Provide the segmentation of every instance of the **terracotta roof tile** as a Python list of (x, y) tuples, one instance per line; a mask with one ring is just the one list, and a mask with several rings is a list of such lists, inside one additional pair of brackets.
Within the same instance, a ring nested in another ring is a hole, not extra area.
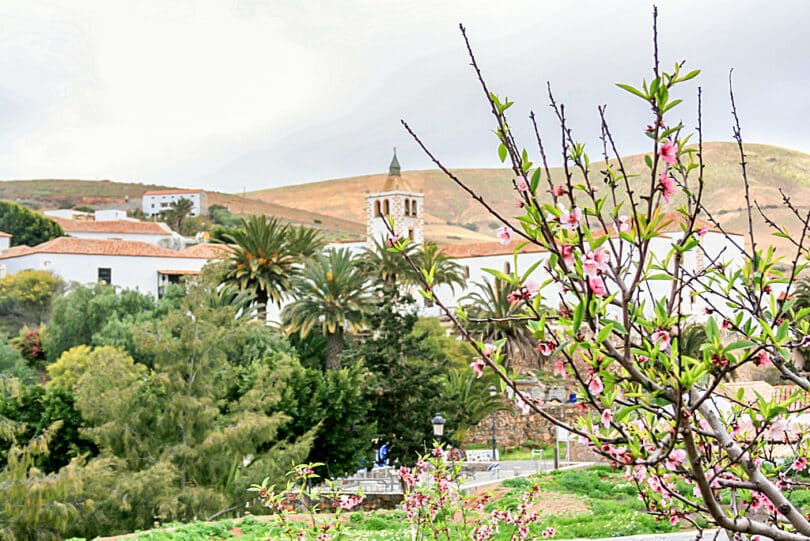
[(91, 239), (67, 237), (60, 237), (33, 247), (21, 246), (10, 249), (0, 253), (0, 259), (5, 259), (38, 253), (51, 254), (73, 254), (145, 257), (181, 258), (186, 257), (179, 252), (144, 242), (109, 239)]
[(12, 237), (12, 235), (4, 232), (0, 231), (0, 237), (4, 238), (8, 238)]
[(98, 233), (121, 234), (166, 235), (171, 235), (171, 231), (159, 222), (147, 222), (123, 220), (107, 221), (79, 220), (73, 220), (58, 218), (50, 218), (61, 226), (66, 233)]
[(169, 189), (167, 190), (155, 190), (147, 191), (142, 195), (173, 195), (182, 194), (203, 193), (204, 190), (198, 189)]
[[(447, 245), (442, 247), (443, 252), (451, 257), (458, 258), (465, 258), (504, 255), (511, 255), (518, 243), (514, 242), (503, 246), (500, 242), (478, 242), (465, 244)], [(545, 250), (535, 245), (528, 245), (521, 249), (521, 253), (535, 253), (544, 252)]]

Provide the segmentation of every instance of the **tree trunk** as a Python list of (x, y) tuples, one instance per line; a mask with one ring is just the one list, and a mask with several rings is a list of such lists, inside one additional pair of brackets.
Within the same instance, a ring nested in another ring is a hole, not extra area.
[(336, 331), (327, 335), (326, 358), (326, 364), (325, 366), (327, 370), (337, 370), (341, 368), (340, 355), (343, 349), (343, 334), (344, 332), (342, 327), (337, 327)]
[(257, 313), (257, 317), (260, 322), (267, 324), (267, 312), (268, 294), (266, 290), (257, 287), (256, 293)]

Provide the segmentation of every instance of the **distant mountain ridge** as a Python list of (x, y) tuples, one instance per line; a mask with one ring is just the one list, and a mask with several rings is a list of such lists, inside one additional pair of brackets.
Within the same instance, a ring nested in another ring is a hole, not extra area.
[[(381, 190), (388, 173), (380, 173), (249, 192), (243, 195), (208, 192), (209, 203), (227, 206), (236, 214), (264, 214), (320, 229), (337, 239), (362, 239), (365, 235), (365, 194)], [(498, 224), (476, 203), (439, 170), (405, 171), (401, 175), (406, 184), (425, 194), (426, 237), (442, 245), (492, 240)], [(785, 226), (796, 237), (800, 232), (800, 225), (783, 203), (779, 190), (783, 190), (801, 210), (810, 210), (810, 155), (769, 145), (746, 144), (746, 150), (752, 199), (758, 201), (774, 221)], [(80, 205), (137, 207), (144, 191), (168, 188), (172, 186), (122, 182), (45, 179), (0, 182), (0, 198), (33, 202), (43, 208)], [(705, 178), (705, 202), (726, 229), (738, 232), (747, 232), (746, 206), (742, 185), (737, 147), (734, 143), (717, 142), (704, 144)], [(506, 169), (455, 169), (455, 173), (503, 215), (513, 217), (518, 215), (511, 171)], [(791, 246), (788, 240), (771, 237), (772, 231), (755, 210), (754, 223), (759, 244), (772, 243), (784, 253)], [(643, 155), (623, 157), (623, 163), (630, 173), (644, 173)], [(561, 168), (553, 168), (552, 176), (558, 184), (563, 177)], [(600, 163), (593, 163), (593, 179), (600, 180)]]
[[(810, 155), (796, 151), (768, 145), (746, 144), (747, 167), (752, 199), (758, 202), (775, 222), (784, 225), (795, 235), (800, 234), (800, 225), (783, 203), (780, 189), (790, 196), (794, 204), (805, 210), (810, 209)], [(439, 170), (402, 171), (402, 177), (412, 188), (424, 192), (425, 198), (426, 237), (441, 243), (455, 242), (458, 230), (474, 229), (492, 239), (497, 226), (481, 207)], [(352, 221), (363, 221), (365, 209), (361, 204), (366, 193), (379, 190), (388, 174), (381, 173), (257, 191), (246, 196), (319, 213), (337, 215)], [(746, 207), (737, 146), (733, 143), (715, 142), (704, 144), (705, 182), (704, 201), (713, 214), (728, 231), (747, 232)], [(454, 173), (504, 216), (515, 217), (519, 212), (515, 205), (517, 199), (511, 180), (514, 176), (509, 169), (453, 169)], [(772, 231), (755, 209), (754, 225), (759, 244), (766, 242), (774, 245), (784, 253), (791, 246), (789, 241), (771, 236)], [(645, 173), (644, 154), (622, 157), (625, 168), (632, 174)], [(604, 162), (592, 163), (592, 178), (601, 183), (600, 171)], [(550, 171), (557, 184), (564, 178), (562, 168), (554, 168)], [(671, 207), (676, 209), (677, 201)]]

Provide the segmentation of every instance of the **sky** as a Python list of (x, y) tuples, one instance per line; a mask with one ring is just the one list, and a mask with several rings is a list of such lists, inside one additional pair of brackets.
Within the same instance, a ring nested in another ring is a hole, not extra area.
[[(560, 137), (547, 102), (546, 81), (550, 82), (556, 99), (564, 104), (574, 136), (599, 155), (597, 106), (606, 103), (609, 121), (623, 155), (647, 150), (643, 129), (650, 121), (644, 104), (615, 87), (616, 82), (636, 84), (651, 74), (651, 1), (532, 0), (430, 0), (198, 0), (2, 0), (0, 10), (0, 179), (59, 178), (108, 179), (237, 192), (386, 171), (394, 146), (404, 170), (433, 167), (399, 123), (403, 118), (449, 167), (498, 167), (497, 145), (487, 104), (470, 66), (457, 24), (464, 23), (490, 89), (515, 101), (510, 119), (518, 140), (533, 152), (528, 113), (536, 110), (548, 148)], [(677, 94), (685, 100), (670, 119), (695, 127), (697, 85), (703, 87), (704, 140), (731, 140), (728, 74), (733, 67), (736, 98), (745, 141), (772, 144), (810, 153), (810, 35), (803, 26), (810, 17), (810, 3), (805, 0), (756, 1), (746, 0), (659, 0), (660, 58), (665, 69), (682, 60), (703, 73)], [(557, 164), (559, 149), (548, 149)]]

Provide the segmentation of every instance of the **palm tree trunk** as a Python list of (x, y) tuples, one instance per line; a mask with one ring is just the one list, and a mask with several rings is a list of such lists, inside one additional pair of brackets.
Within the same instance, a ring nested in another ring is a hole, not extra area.
[(267, 319), (267, 312), (268, 294), (266, 290), (261, 288), (257, 288), (256, 293), (257, 313), (257, 317), (262, 323), (266, 323)]
[(342, 327), (337, 327), (334, 333), (327, 334), (326, 361), (325, 366), (327, 370), (338, 370), (341, 368), (340, 355), (343, 349), (343, 334), (344, 332)]

